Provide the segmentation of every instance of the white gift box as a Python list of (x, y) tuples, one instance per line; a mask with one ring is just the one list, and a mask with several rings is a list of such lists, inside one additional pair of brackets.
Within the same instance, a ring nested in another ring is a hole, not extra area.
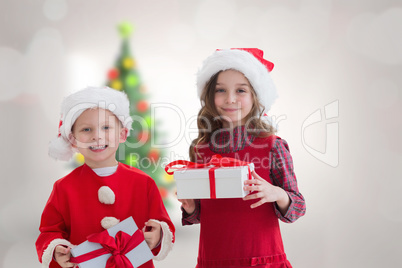
[[(151, 260), (154, 256), (148, 246), (144, 239), (139, 245), (125, 255), (130, 261), (135, 268)], [(106, 230), (110, 236), (115, 237), (118, 232), (121, 231), (126, 233), (131, 236), (139, 229), (131, 216), (123, 221), (112, 227)], [(101, 244), (85, 241), (71, 250), (72, 257), (76, 257), (102, 248)], [(96, 268), (105, 267), (107, 261), (113, 254), (109, 253), (100, 256), (78, 264), (78, 267), (83, 268)]]
[[(190, 168), (188, 169), (181, 169), (174, 171), (174, 178), (176, 182), (177, 192), (178, 199), (207, 199), (211, 198), (211, 192), (209, 176), (209, 172), (210, 168)], [(244, 181), (249, 180), (249, 171), (248, 166), (237, 166), (235, 167), (220, 167), (215, 169), (215, 180), (216, 198), (241, 198), (246, 196), (250, 192), (244, 190)], [(254, 170), (254, 164), (250, 163), (250, 172)]]

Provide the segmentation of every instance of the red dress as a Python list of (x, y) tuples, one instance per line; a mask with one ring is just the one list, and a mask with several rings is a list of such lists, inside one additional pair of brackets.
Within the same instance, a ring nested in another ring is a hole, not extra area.
[[(249, 206), (258, 200), (251, 200), (245, 201), (239, 197), (234, 199), (202, 199), (200, 207), (200, 234), (199, 251), (197, 268), (216, 267), (224, 268), (233, 267), (252, 267), (281, 268), (292, 267), (286, 257), (281, 236), (278, 218), (275, 213), (274, 203), (266, 203), (252, 210)], [(269, 182), (272, 183), (269, 178), (270, 170), (269, 156), (267, 152), (270, 152), (276, 137), (272, 136), (266, 138), (256, 138), (253, 143), (241, 150), (236, 152), (220, 154), (224, 157), (230, 157), (249, 162), (254, 162), (256, 173)], [(197, 149), (205, 163), (209, 161), (212, 155), (216, 154), (206, 146), (202, 148)]]
[[(146, 221), (153, 219), (166, 223), (174, 236), (175, 229), (164, 206), (156, 185), (153, 179), (143, 172), (135, 168), (120, 163), (115, 173), (106, 177), (100, 177), (89, 167), (85, 164), (75, 169), (69, 174), (55, 183), (51, 194), (43, 212), (39, 229), (41, 233), (36, 242), (36, 246), (39, 259), (42, 263), (44, 253), (51, 242), (63, 239), (69, 241), (72, 245), (77, 245), (85, 241), (87, 236), (94, 233), (102, 232), (101, 220), (105, 217), (115, 217), (121, 221), (132, 216), (139, 229), (143, 228)], [(103, 186), (109, 187), (115, 194), (115, 204), (104, 204), (99, 202), (98, 189)], [(144, 264), (140, 268), (149, 268), (154, 267), (152, 260)], [(55, 261), (50, 259), (49, 267), (60, 267)], [(155, 248), (152, 253), (157, 254), (159, 249)]]

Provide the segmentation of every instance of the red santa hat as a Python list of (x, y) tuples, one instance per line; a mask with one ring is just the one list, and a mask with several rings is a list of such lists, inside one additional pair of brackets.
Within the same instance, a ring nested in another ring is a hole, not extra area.
[(273, 69), (274, 65), (273, 63), (268, 61), (263, 58), (263, 51), (256, 48), (235, 48), (233, 49), (221, 49), (217, 50), (203, 62), (202, 66), (197, 73), (197, 80), (198, 96), (201, 97), (204, 89), (211, 77), (220, 71), (223, 71), (231, 69), (236, 70), (244, 74), (249, 81), (255, 91), (260, 103), (265, 106), (265, 111), (269, 111), (277, 96), (277, 92), (269, 73)]
[(130, 116), (129, 105), (129, 101), (125, 93), (106, 87), (88, 87), (72, 94), (66, 97), (62, 102), (61, 117), (58, 137), (52, 140), (49, 145), (49, 155), (58, 160), (68, 161), (73, 155), (75, 151), (70, 142), (69, 139), (74, 124), (77, 118), (86, 110), (92, 108), (102, 108), (110, 111), (119, 119), (123, 126), (130, 131), (131, 129), (132, 119)]

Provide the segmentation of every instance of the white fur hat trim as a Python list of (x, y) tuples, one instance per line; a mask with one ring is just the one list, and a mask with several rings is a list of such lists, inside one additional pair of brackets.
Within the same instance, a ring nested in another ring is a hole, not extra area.
[(114, 217), (104, 217), (101, 221), (101, 225), (104, 229), (108, 229), (114, 226), (120, 222), (120, 220)]
[(115, 203), (115, 195), (113, 191), (112, 191), (110, 187), (106, 186), (102, 186), (98, 191), (98, 198), (101, 203), (110, 205)]
[(59, 129), (59, 136), (50, 142), (49, 147), (49, 155), (55, 159), (67, 161), (72, 157), (74, 151), (69, 140), (72, 127), (79, 116), (86, 110), (92, 108), (100, 108), (109, 110), (119, 119), (125, 128), (131, 131), (132, 118), (130, 117), (129, 102), (127, 95), (123, 92), (112, 89), (108, 87), (88, 87), (72, 94), (68, 96), (63, 100), (61, 112), (61, 117)]
[(266, 66), (250, 53), (246, 51), (238, 49), (224, 49), (216, 51), (203, 62), (202, 67), (198, 70), (197, 77), (197, 85), (198, 95), (200, 98), (207, 83), (211, 78), (214, 75), (220, 71), (223, 71), (231, 69), (239, 71), (245, 75), (254, 89), (260, 102), (265, 106), (265, 111), (268, 111), (277, 98), (277, 91)]

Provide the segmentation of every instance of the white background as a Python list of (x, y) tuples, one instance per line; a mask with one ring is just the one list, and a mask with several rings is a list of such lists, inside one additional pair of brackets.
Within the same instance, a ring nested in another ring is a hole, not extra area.
[[(164, 133), (169, 160), (186, 158), (190, 137), (194, 138), (194, 119), (200, 106), (196, 95), (195, 74), (202, 61), (217, 48), (240, 47), (257, 47), (265, 51), (265, 57), (276, 64), (272, 74), (280, 96), (269, 113), (278, 119), (278, 135), (287, 140), (293, 157), (300, 190), (306, 198), (307, 214), (293, 224), (281, 224), (286, 253), (294, 267), (401, 267), (402, 187), (400, 165), (402, 161), (401, 79), (402, 49), (402, 3), (398, 0), (286, 0), (282, 1), (260, 0), (149, 0), (145, 1), (103, 0), (0, 0), (0, 7), (0, 165), (0, 266), (5, 268), (40, 267), (34, 247), (41, 213), (54, 181), (67, 173), (69, 168), (65, 163), (52, 161), (47, 155), (47, 144), (57, 133), (60, 104), (63, 96), (88, 85), (103, 85), (108, 71), (120, 50), (120, 39), (115, 26), (123, 20), (131, 21), (136, 26), (131, 41), (132, 52), (153, 104), (168, 103), (174, 108), (162, 110), (156, 114), (159, 130)], [(176, 206), (168, 210), (177, 228), (175, 248), (165, 261), (156, 263), (156, 267), (194, 267), (196, 262), (199, 226), (181, 227), (178, 203), (173, 201)], [(325, 119), (324, 106), (336, 102), (335, 118)], [(322, 111), (322, 121), (308, 125), (306, 120), (318, 110)], [(337, 127), (334, 140), (327, 139), (326, 123)], [(325, 154), (338, 164), (328, 165), (318, 154)], [(336, 151), (325, 150), (334, 147)]]

